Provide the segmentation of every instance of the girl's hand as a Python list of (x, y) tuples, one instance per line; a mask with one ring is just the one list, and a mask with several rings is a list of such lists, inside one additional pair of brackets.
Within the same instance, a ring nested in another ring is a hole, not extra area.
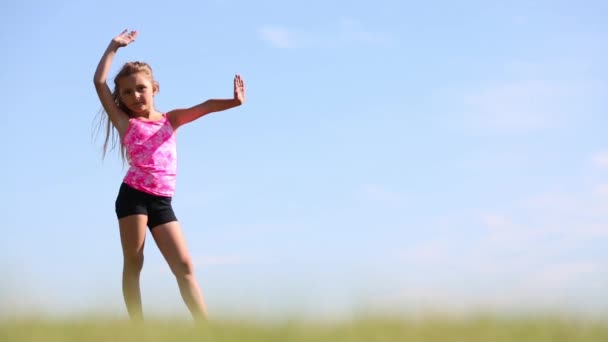
[(138, 32), (136, 31), (129, 31), (125, 29), (123, 32), (114, 38), (113, 37), (112, 43), (118, 46), (119, 47), (123, 47), (135, 41), (136, 36), (137, 38)]
[(234, 99), (238, 101), (240, 103), (238, 104), (243, 104), (245, 101), (245, 87), (244, 82), (241, 77), (241, 76), (237, 74), (234, 79)]

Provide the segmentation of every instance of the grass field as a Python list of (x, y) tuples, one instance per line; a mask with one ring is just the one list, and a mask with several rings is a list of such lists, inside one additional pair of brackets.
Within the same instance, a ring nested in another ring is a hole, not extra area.
[(68, 342), (99, 341), (173, 341), (177, 342), (210, 341), (250, 341), (254, 342), (289, 341), (321, 341), (325, 342), (346, 341), (415, 341), (444, 342), (455, 341), (470, 342), (511, 341), (515, 342), (608, 341), (608, 322), (587, 321), (557, 318), (483, 318), (369, 319), (336, 322), (288, 321), (270, 323), (227, 321), (213, 321), (197, 326), (188, 321), (170, 320), (160, 320), (148, 321), (144, 324), (134, 325), (127, 322), (97, 319), (64, 321), (58, 320), (12, 320), (0, 322), (0, 342), (22, 341)]

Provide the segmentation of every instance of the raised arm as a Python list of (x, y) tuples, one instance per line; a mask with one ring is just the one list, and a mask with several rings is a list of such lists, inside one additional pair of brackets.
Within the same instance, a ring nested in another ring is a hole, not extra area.
[(237, 74), (234, 79), (234, 97), (231, 99), (210, 99), (196, 106), (186, 109), (177, 109), (172, 111), (167, 114), (175, 130), (176, 129), (181, 126), (197, 119), (207, 114), (220, 111), (226, 110), (234, 107), (239, 106), (245, 102), (245, 87), (244, 82), (240, 75)]
[(107, 84), (107, 78), (112, 62), (117, 51), (121, 47), (123, 47), (133, 42), (137, 36), (138, 32), (124, 30), (121, 34), (113, 38), (100, 60), (94, 75), (94, 82), (97, 93), (104, 109), (108, 115), (110, 120), (122, 137), (128, 126), (128, 115), (117, 106), (115, 102), (110, 89)]

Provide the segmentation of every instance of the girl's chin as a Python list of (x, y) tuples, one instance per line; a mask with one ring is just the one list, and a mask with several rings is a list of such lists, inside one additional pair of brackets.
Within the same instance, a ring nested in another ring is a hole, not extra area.
[(147, 108), (144, 106), (134, 106), (129, 109), (134, 113), (143, 113), (147, 112)]

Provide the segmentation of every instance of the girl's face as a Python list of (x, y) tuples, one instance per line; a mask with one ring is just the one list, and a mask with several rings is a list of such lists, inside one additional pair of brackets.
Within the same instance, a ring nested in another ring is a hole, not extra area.
[(150, 76), (143, 72), (138, 72), (127, 76), (122, 77), (118, 80), (119, 94), (121, 101), (135, 114), (148, 114), (154, 110), (154, 105), (153, 98), (158, 89), (156, 84), (150, 79)]

